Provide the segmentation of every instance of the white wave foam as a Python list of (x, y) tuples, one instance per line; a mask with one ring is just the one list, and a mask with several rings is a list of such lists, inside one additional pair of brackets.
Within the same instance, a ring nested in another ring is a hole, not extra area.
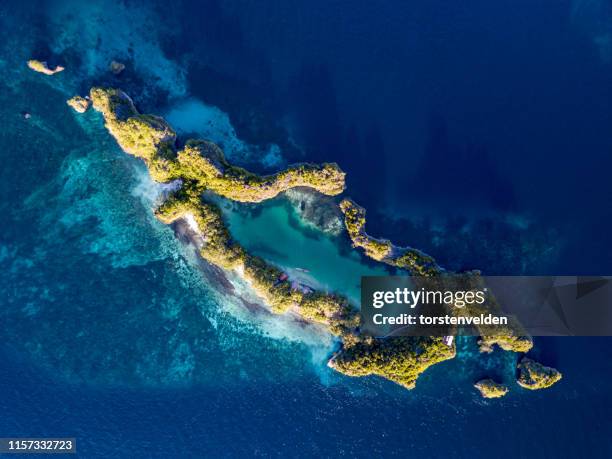
[(328, 356), (335, 343), (335, 339), (322, 327), (298, 321), (296, 317), (289, 314), (280, 315), (269, 313), (254, 313), (245, 308), (244, 301), (254, 304), (262, 304), (262, 300), (258, 297), (249, 284), (236, 272), (228, 272), (227, 276), (235, 290), (235, 297), (229, 297), (225, 295), (219, 298), (221, 307), (238, 319), (253, 324), (261, 335), (274, 339), (303, 344), (309, 348), (313, 357), (313, 362), (319, 363)]
[(198, 233), (199, 234), (201, 234), (200, 230), (196, 221), (193, 215), (191, 214), (186, 214), (184, 218), (191, 230)]

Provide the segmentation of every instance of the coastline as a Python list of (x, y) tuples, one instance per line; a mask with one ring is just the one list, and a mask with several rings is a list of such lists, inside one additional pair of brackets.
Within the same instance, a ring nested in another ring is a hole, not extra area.
[[(116, 86), (131, 96), (139, 111), (162, 116), (177, 132), (179, 149), (190, 135), (220, 144), (230, 162), (263, 175), (299, 161), (336, 161), (347, 173), (348, 195), (367, 210), (367, 233), (399, 246), (420, 249), (451, 273), (479, 267), (484, 275), (597, 274), (609, 270), (609, 216), (601, 205), (610, 188), (605, 178), (610, 148), (608, 99), (611, 59), (605, 59), (608, 11), (600, 2), (551, 4), (389, 5), (275, 2), (265, 7), (250, 2), (166, 5), (108, 1), (29, 4), (9, 1), (3, 7), (3, 99), (4, 215), (0, 252), (3, 298), (3, 430), (18, 437), (60, 429), (78, 438), (79, 453), (88, 457), (139, 456), (149, 451), (161, 456), (192, 455), (271, 456), (396, 455), (424, 457), (479, 456), (523, 457), (608, 456), (612, 394), (606, 386), (612, 375), (610, 337), (536, 337), (527, 357), (563, 371), (563, 380), (548, 389), (533, 391), (518, 384), (522, 354), (495, 349), (481, 354), (476, 337), (456, 337), (457, 357), (428, 368), (411, 391), (380, 377), (348, 377), (325, 365), (340, 343), (321, 327), (288, 314), (273, 315), (236, 273), (214, 267), (198, 254), (203, 241), (182, 219), (166, 226), (153, 217), (154, 195), (162, 186), (152, 181), (142, 160), (122, 152), (93, 109), (80, 116), (64, 103), (78, 93), (84, 98), (92, 85)], [(313, 232), (281, 195), (273, 203), (234, 205), (238, 218), (225, 215), (231, 235), (248, 251), (289, 273), (294, 267), (305, 268), (329, 289), (343, 293), (357, 274), (331, 252), (312, 250), (314, 240), (328, 240), (317, 229), (319, 198), (311, 210), (305, 197), (304, 218), (313, 209)], [(397, 271), (352, 247), (342, 217), (333, 243), (339, 252), (391, 276)], [(484, 400), (473, 383), (490, 380), (510, 389), (504, 397)], [(32, 56), (67, 68), (53, 77), (31, 71), (25, 63)], [(495, 201), (509, 190), (517, 194), (516, 208), (500, 211)], [(263, 163), (271, 143), (280, 146), (279, 164)], [(126, 69), (118, 77), (107, 68), (112, 59), (124, 62)], [(315, 259), (326, 260), (329, 267), (321, 269)]]
[[(271, 199), (293, 188), (307, 187), (325, 195), (336, 196), (345, 190), (345, 174), (334, 162), (320, 165), (305, 163), (297, 164), (268, 176), (260, 176), (230, 164), (219, 147), (212, 142), (200, 140), (188, 140), (181, 150), (176, 145), (177, 135), (164, 119), (157, 116), (140, 114), (129, 96), (117, 89), (91, 88), (90, 93), (93, 108), (103, 114), (106, 128), (125, 152), (142, 159), (154, 181), (168, 184), (175, 191), (167, 196), (155, 211), (156, 218), (169, 226), (181, 219), (190, 230), (190, 238), (202, 258), (218, 268), (236, 273), (247, 283), (273, 314), (294, 314), (307, 322), (321, 325), (338, 338), (340, 346), (328, 361), (329, 366), (349, 376), (379, 375), (409, 389), (414, 387), (420, 374), (432, 365), (456, 357), (456, 344), (441, 337), (413, 337), (373, 338), (361, 334), (358, 310), (345, 296), (321, 291), (299, 282), (278, 266), (250, 253), (233, 239), (218, 205), (205, 197), (205, 192), (238, 202), (257, 203)], [(344, 224), (354, 246), (364, 249), (367, 256), (375, 260), (429, 279), (444, 272), (431, 257), (416, 249), (396, 246), (388, 240), (370, 237), (365, 231), (365, 210), (346, 197), (338, 206), (344, 215)], [(522, 334), (522, 327), (506, 327), (503, 334), (488, 336), (485, 330), (476, 325), (481, 334), (481, 351), (489, 352), (496, 343), (504, 351), (527, 352), (534, 346), (531, 337)], [(476, 286), (480, 281), (479, 271), (463, 272), (463, 281)], [(478, 310), (463, 312), (469, 315), (478, 315)]]
[(243, 202), (258, 202), (272, 198), (291, 188), (307, 186), (323, 194), (336, 195), (345, 191), (344, 174), (336, 164), (298, 164), (269, 176), (262, 177), (229, 164), (220, 148), (210, 142), (189, 139), (182, 150), (176, 149), (176, 133), (161, 117), (139, 114), (129, 96), (117, 89), (91, 88), (90, 93), (93, 109), (102, 113), (106, 127), (125, 152), (143, 159), (154, 181), (165, 183), (180, 180), (181, 186), (156, 209), (155, 216), (168, 225), (186, 217), (192, 229), (197, 227), (205, 241), (198, 252), (204, 259), (220, 268), (240, 273), (276, 315), (294, 311), (306, 321), (322, 325), (341, 340), (340, 350), (330, 358), (330, 364), (334, 369), (350, 376), (378, 375), (410, 389), (414, 387), (418, 376), (430, 366), (455, 356), (455, 344), (446, 345), (441, 338), (432, 337), (415, 339), (397, 338), (390, 340), (370, 338), (359, 333), (360, 315), (344, 296), (312, 290), (291, 282), (288, 275), (263, 259), (250, 254), (234, 241), (224, 222), (219, 207), (204, 199), (203, 192), (207, 190), (233, 200)]

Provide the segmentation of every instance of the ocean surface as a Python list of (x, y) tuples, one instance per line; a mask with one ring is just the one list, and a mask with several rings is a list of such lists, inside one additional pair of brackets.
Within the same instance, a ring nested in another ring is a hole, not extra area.
[[(514, 384), (516, 356), (498, 351), (482, 356), (472, 338), (458, 339), (458, 357), (426, 370), (412, 392), (376, 377), (352, 379), (325, 366), (337, 343), (320, 329), (244, 305), (254, 299), (247, 286), (222, 282), (203, 267), (192, 248), (152, 216), (161, 188), (149, 179), (143, 165), (120, 150), (95, 112), (76, 115), (64, 101), (96, 84), (118, 86), (130, 94), (142, 111), (164, 115), (184, 140), (193, 135), (219, 142), (232, 162), (262, 173), (296, 161), (337, 161), (348, 174), (348, 194), (368, 209), (368, 232), (425, 250), (450, 269), (478, 268), (487, 274), (610, 274), (612, 270), (612, 134), (612, 3), (604, 0), (336, 1), (309, 0), (136, 2), (132, 1), (4, 1), (0, 5), (0, 309), (0, 437), (76, 437), (80, 457), (332, 457), (612, 457), (612, 344), (609, 338), (538, 338), (531, 355), (563, 372), (563, 380), (548, 390), (529, 392)], [(289, 270), (309, 285), (346, 294), (358, 302), (360, 276), (389, 272), (351, 249), (345, 235), (329, 235), (304, 222), (289, 202), (281, 198), (259, 206), (227, 205), (223, 213), (235, 238), (249, 250)], [(511, 392), (501, 400), (483, 401), (471, 384), (488, 375), (509, 384)], [(66, 66), (65, 72), (49, 77), (30, 71), (24, 63), (33, 57)], [(107, 68), (113, 58), (127, 65), (116, 77)]]

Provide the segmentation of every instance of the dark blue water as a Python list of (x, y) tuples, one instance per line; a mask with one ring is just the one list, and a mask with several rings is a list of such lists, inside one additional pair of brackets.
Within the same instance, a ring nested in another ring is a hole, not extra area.
[[(75, 436), (82, 457), (325, 456), (581, 457), (610, 457), (612, 352), (608, 338), (537, 338), (533, 356), (563, 371), (564, 379), (550, 390), (530, 393), (513, 384), (516, 356), (502, 352), (480, 356), (472, 340), (460, 340), (458, 357), (426, 371), (412, 392), (375, 378), (350, 379), (333, 372), (324, 365), (335, 343), (318, 330), (244, 308), (240, 289), (231, 292), (199, 267), (193, 252), (151, 216), (157, 190), (140, 164), (118, 150), (95, 112), (76, 117), (64, 100), (94, 84), (113, 84), (126, 89), (144, 110), (172, 115), (183, 139), (190, 131), (220, 141), (232, 160), (261, 171), (294, 160), (338, 161), (349, 174), (349, 194), (369, 208), (371, 232), (430, 251), (446, 266), (503, 274), (610, 273), (611, 170), (612, 6), (605, 1), (399, 2), (322, 1), (218, 2), (207, 0), (176, 5), (132, 2), (6, 2), (0, 5), (0, 156), (0, 321), (0, 407), (0, 436)], [(486, 375), (510, 384), (510, 395), (499, 401), (482, 401), (471, 384)], [(23, 63), (33, 55), (66, 65), (67, 71), (49, 78), (29, 71)], [(113, 77), (106, 68), (113, 58), (128, 64), (125, 73)]]

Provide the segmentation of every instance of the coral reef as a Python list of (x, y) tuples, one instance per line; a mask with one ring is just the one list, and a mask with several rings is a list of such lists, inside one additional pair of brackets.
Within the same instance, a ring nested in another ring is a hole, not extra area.
[(331, 197), (323, 196), (307, 188), (295, 188), (285, 192), (285, 197), (289, 201), (301, 218), (306, 224), (332, 235), (339, 235), (344, 229), (342, 214), (336, 202)]

